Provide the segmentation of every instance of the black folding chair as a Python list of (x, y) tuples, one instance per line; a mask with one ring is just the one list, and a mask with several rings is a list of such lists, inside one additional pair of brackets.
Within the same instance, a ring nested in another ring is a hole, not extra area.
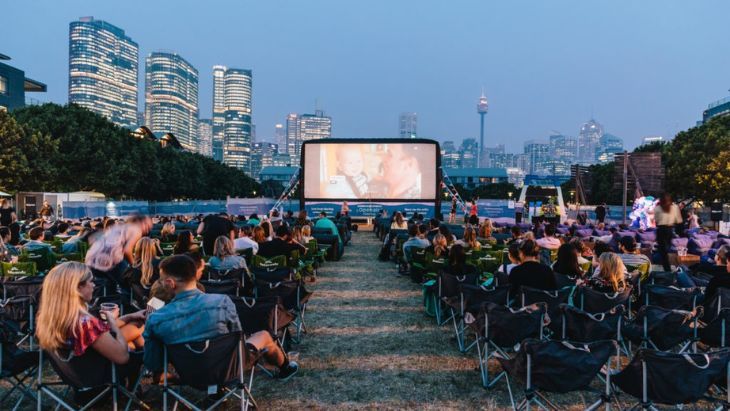
[(568, 287), (568, 286), (572, 287), (576, 286), (577, 281), (579, 277), (575, 277), (560, 273), (554, 272), (555, 281), (558, 288)]
[(260, 331), (268, 331), (282, 346), (286, 346), (289, 325), (293, 323), (297, 317), (285, 308), (281, 296), (275, 296), (261, 297), (256, 299), (248, 297), (232, 298), (236, 308), (243, 331), (245, 335), (251, 335)]
[[(164, 350), (163, 392), (163, 410), (168, 411), (169, 396), (172, 396), (176, 403), (181, 402), (189, 408), (196, 411), (203, 410), (197, 403), (183, 395), (179, 387), (188, 386), (200, 391), (205, 391), (211, 394), (220, 394), (217, 400), (204, 409), (209, 410), (215, 409), (230, 397), (236, 397), (241, 403), (241, 409), (246, 410), (250, 406), (257, 408), (250, 391), (252, 387), (255, 365), (260, 354), (251, 351), (245, 345), (245, 338), (241, 332), (234, 332), (216, 338), (193, 342), (165, 345)], [(176, 384), (167, 379), (168, 371), (168, 363), (172, 364), (180, 378)], [(245, 372), (251, 374), (246, 382)]]
[[(507, 374), (507, 385), (513, 410), (529, 410), (532, 405), (541, 409), (561, 410), (544, 395), (545, 392), (564, 393), (586, 390), (596, 391), (589, 386), (605, 365), (610, 371), (610, 357), (617, 351), (615, 340), (601, 341), (584, 344), (572, 344), (565, 341), (557, 341), (528, 339), (522, 343), (515, 357), (511, 359), (497, 358)], [(610, 372), (605, 380), (605, 391), (601, 392), (597, 401), (585, 409), (594, 410), (605, 404), (610, 403), (611, 389)], [(523, 383), (525, 398), (516, 406), (510, 382), (510, 377)]]
[[(66, 410), (86, 410), (97, 404), (105, 402), (110, 393), (112, 397), (112, 409), (117, 410), (119, 402), (119, 393), (128, 398), (127, 411), (133, 402), (144, 409), (149, 410), (149, 406), (140, 400), (134, 393), (139, 386), (140, 378), (137, 379), (131, 391), (127, 390), (119, 380), (120, 367), (115, 365), (92, 348), (88, 348), (83, 355), (77, 357), (67, 350), (61, 350), (57, 353), (40, 350), (38, 355), (37, 404), (39, 411), (43, 406), (43, 397), (47, 396), (55, 402), (59, 407), (63, 406)], [(43, 374), (43, 361), (47, 358), (61, 381), (44, 381)], [(122, 367), (139, 367), (138, 372), (141, 368), (141, 353), (135, 353), (136, 360), (130, 359), (130, 363)], [(70, 400), (65, 398), (71, 389), (75, 392), (74, 399)], [(66, 389), (62, 394), (52, 388), (66, 385)]]
[(43, 277), (34, 277), (23, 277), (11, 280), (6, 280), (2, 282), (2, 300), (0, 300), (0, 307), (4, 312), (4, 320), (8, 322), (8, 326), (14, 329), (21, 338), (16, 345), (21, 345), (28, 341), (28, 349), (32, 351), (34, 346), (35, 324), (36, 311), (42, 289)]
[(675, 286), (651, 285), (646, 285), (643, 289), (643, 295), (641, 300), (644, 305), (652, 305), (670, 309), (687, 310), (693, 310), (697, 306), (698, 298), (702, 296), (702, 292), (700, 288), (679, 288)]
[(275, 282), (267, 282), (256, 279), (256, 298), (277, 296), (281, 298), (285, 308), (295, 315), (294, 325), (296, 332), (292, 338), (294, 342), (299, 343), (301, 340), (302, 334), (306, 333), (305, 315), (307, 303), (311, 297), (312, 292), (308, 291), (301, 282), (296, 280)]
[(444, 308), (448, 305), (449, 299), (459, 295), (460, 285), (477, 285), (478, 275), (476, 273), (457, 276), (441, 271), (438, 276), (432, 290), (433, 292), (434, 304), (436, 311), (436, 320), (438, 325), (442, 325), (452, 320), (457, 312), (451, 309), (449, 317), (444, 318)]
[(720, 403), (718, 409), (727, 409), (730, 404), (730, 398), (720, 399), (709, 397), (707, 393), (709, 388), (719, 380), (724, 380), (726, 388), (730, 388), (730, 369), (727, 364), (730, 359), (730, 351), (725, 350), (699, 354), (685, 353), (671, 353), (646, 349), (640, 349), (628, 365), (620, 372), (613, 376), (613, 383), (626, 393), (640, 401), (629, 408), (621, 408), (631, 410), (656, 410), (655, 403), (672, 405), (685, 404), (693, 404), (703, 399)]
[(543, 328), (545, 324), (547, 308), (546, 303), (538, 303), (518, 309), (514, 309), (506, 306), (492, 303), (483, 303), (479, 314), (472, 322), (468, 323), (475, 333), (477, 341), (477, 348), (482, 384), (486, 389), (492, 387), (505, 373), (501, 373), (491, 378), (489, 374), (488, 365), (490, 359), (499, 357), (510, 358), (509, 352), (518, 344), (527, 338), (543, 338)]
[(627, 356), (631, 355), (625, 343), (622, 334), (623, 315), (625, 311), (624, 306), (620, 305), (614, 307), (610, 310), (602, 313), (590, 313), (573, 306), (561, 304), (562, 318), (562, 327), (561, 340), (582, 343), (588, 343), (603, 340), (614, 340)]
[(703, 302), (705, 309), (703, 317), (703, 322), (709, 323), (713, 321), (720, 313), (724, 308), (730, 308), (730, 289), (722, 287), (718, 287), (715, 295), (710, 299)]
[(447, 300), (447, 304), (451, 308), (452, 312), (454, 328), (460, 352), (467, 352), (477, 344), (476, 338), (471, 344), (466, 345), (466, 330), (465, 315), (470, 314), (473, 318), (477, 316), (483, 303), (490, 302), (506, 306), (509, 305), (509, 286), (493, 287), (488, 287), (481, 285), (476, 285), (465, 283), (459, 284), (459, 294)]
[(32, 378), (38, 363), (38, 356), (36, 352), (26, 351), (21, 349), (16, 345), (15, 336), (15, 330), (4, 320), (0, 316), (0, 381), (4, 381), (9, 385), (9, 389), (6, 387), (4, 394), (0, 397), (0, 408), (8, 400), (13, 393), (17, 391), (20, 395), (13, 408), (13, 410), (19, 409), (22, 403), (26, 398), (36, 402), (35, 391), (27, 384), (27, 380)]
[(624, 336), (632, 342), (639, 344), (641, 348), (649, 348), (664, 351), (676, 349), (680, 352), (691, 350), (696, 352), (696, 343), (699, 339), (698, 334), (699, 327), (698, 322), (703, 310), (701, 306), (694, 311), (674, 310), (650, 305), (641, 307), (632, 323), (627, 323), (624, 327)]
[(730, 308), (722, 308), (718, 314), (716, 314), (712, 320), (699, 330), (699, 337), (701, 342), (709, 347), (722, 348), (730, 347), (730, 335), (728, 332), (728, 327), (730, 327)]
[(205, 293), (216, 294), (220, 294), (239, 297), (240, 293), (241, 285), (239, 281), (235, 279), (231, 279), (227, 280), (201, 280), (200, 282), (205, 289)]
[(550, 324), (550, 329), (557, 333), (560, 333), (560, 322), (561, 320), (560, 305), (569, 303), (574, 287), (570, 286), (555, 290), (545, 290), (528, 287), (521, 287), (519, 300), (522, 307), (536, 303), (543, 302), (547, 304), (548, 312), (551, 319)]
[(604, 293), (593, 289), (589, 287), (577, 287), (573, 299), (574, 305), (584, 311), (591, 313), (601, 313), (609, 311), (615, 307), (620, 305), (626, 307), (626, 311), (630, 314), (631, 306), (631, 300), (632, 286), (626, 286), (622, 291), (611, 293)]

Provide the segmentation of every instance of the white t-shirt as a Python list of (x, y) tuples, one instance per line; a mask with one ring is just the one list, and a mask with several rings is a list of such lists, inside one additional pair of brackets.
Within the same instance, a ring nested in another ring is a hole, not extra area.
[(239, 250), (251, 248), (253, 249), (253, 255), (257, 254), (259, 246), (257, 242), (248, 237), (241, 237), (234, 240), (234, 246), (236, 250)]

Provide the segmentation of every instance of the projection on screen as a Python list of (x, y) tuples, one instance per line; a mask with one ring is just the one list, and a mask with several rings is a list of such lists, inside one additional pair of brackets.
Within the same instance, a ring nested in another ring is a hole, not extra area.
[(436, 196), (436, 145), (420, 143), (340, 143), (336, 144), (318, 143), (308, 143), (305, 150), (304, 167), (304, 197), (310, 199), (356, 199), (403, 200), (434, 200)]

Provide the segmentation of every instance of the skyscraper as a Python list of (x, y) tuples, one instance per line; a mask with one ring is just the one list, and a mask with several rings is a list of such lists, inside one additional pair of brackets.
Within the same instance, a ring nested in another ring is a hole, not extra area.
[(623, 139), (614, 135), (608, 133), (604, 133), (601, 137), (599, 141), (599, 147), (597, 157), (598, 162), (603, 164), (613, 162), (615, 154), (623, 152)]
[(280, 151), (286, 151), (286, 134), (283, 123), (276, 123), (274, 130), (274, 142), (280, 147)]
[(524, 153), (528, 159), (528, 170), (529, 174), (549, 174), (550, 172), (547, 162), (551, 160), (550, 151), (550, 146), (548, 142), (534, 140), (530, 140), (524, 143)]
[(176, 53), (158, 51), (150, 54), (146, 60), (145, 103), (145, 118), (151, 131), (159, 136), (171, 132), (177, 139), (185, 150), (197, 151), (197, 133), (199, 124), (198, 115), (198, 71), (182, 57)]
[(208, 157), (212, 157), (212, 141), (213, 137), (212, 120), (210, 119), (200, 119), (199, 123), (198, 134), (198, 139), (197, 150), (199, 154), (204, 155)]
[(484, 139), (484, 125), (485, 117), (488, 111), (488, 102), (483, 90), (477, 105), (477, 111), (480, 116), (480, 137), (477, 158), (477, 163), (478, 167), (482, 167), (484, 163), (484, 148), (485, 144)]
[(239, 169), (251, 175), (251, 171), (252, 117), (252, 70), (229, 68), (224, 72), (224, 97), (225, 111), (223, 153), (223, 162), (228, 165)]
[(268, 167), (274, 165), (274, 158), (278, 153), (279, 146), (275, 143), (261, 142), (255, 142), (252, 144), (251, 155), (251, 177), (258, 179), (260, 171), (265, 167)]
[(300, 145), (299, 138), (299, 116), (295, 113), (291, 113), (287, 115), (286, 122), (286, 149), (281, 151), (285, 151), (289, 154), (292, 167), (293, 166), (299, 166), (300, 160), (300, 154), (297, 149)]
[(224, 75), (227, 68), (225, 66), (217, 65), (213, 67), (213, 94), (212, 117), (212, 155), (215, 160), (223, 162), (223, 148), (225, 120), (225, 98)]
[(447, 168), (459, 168), (460, 164), (460, 159), (459, 152), (456, 147), (453, 141), (445, 141), (440, 145), (441, 151), (441, 166)]
[(400, 114), (399, 119), (399, 138), (417, 138), (417, 113), (411, 112), (405, 112)]
[(71, 23), (69, 29), (69, 102), (77, 104), (103, 116), (120, 126), (132, 129), (137, 127), (138, 77), (138, 44), (125, 34), (124, 30), (106, 22), (89, 17), (83, 17)]
[(468, 168), (479, 167), (477, 155), (478, 151), (478, 144), (475, 139), (471, 138), (465, 138), (462, 142), (459, 151), (460, 164), (459, 167), (462, 168)]
[(315, 114), (301, 114), (291, 113), (287, 116), (286, 125), (287, 149), (293, 166), (300, 166), (301, 148), (303, 141), (314, 140), (331, 137), (332, 125), (332, 121), (331, 117), (325, 115), (322, 110), (315, 110)]
[(578, 164), (585, 165), (595, 164), (597, 161), (597, 151), (599, 148), (600, 139), (603, 135), (603, 126), (593, 119), (583, 124), (580, 130), (578, 138)]

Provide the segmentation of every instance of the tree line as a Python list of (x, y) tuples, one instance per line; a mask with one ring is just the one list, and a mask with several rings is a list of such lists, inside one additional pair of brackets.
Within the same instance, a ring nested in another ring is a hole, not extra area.
[(227, 196), (248, 197), (260, 189), (258, 183), (239, 170), (220, 163), (206, 156), (162, 146), (158, 143), (133, 137), (129, 131), (86, 109), (73, 104), (64, 105), (50, 104), (24, 107), (9, 113), (0, 111), (0, 189), (13, 193), (20, 191), (70, 192), (75, 191), (96, 191), (116, 199), (135, 199), (157, 201), (177, 199), (223, 199)]

